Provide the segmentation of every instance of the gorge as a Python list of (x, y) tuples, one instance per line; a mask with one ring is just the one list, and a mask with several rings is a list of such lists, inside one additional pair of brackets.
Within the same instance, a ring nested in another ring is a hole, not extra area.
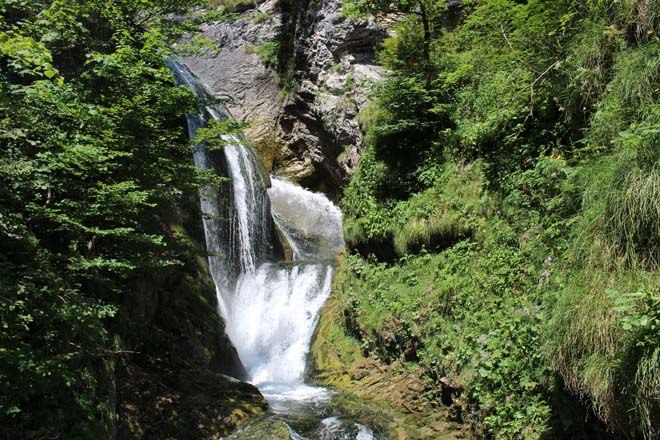
[(655, 0), (10, 0), (0, 5), (0, 440), (207, 440), (367, 440), (404, 439), (657, 440), (660, 428), (660, 2)]
[[(363, 425), (340, 419), (340, 415), (323, 408), (331, 398), (331, 390), (307, 385), (304, 381), (311, 341), (319, 316), (319, 312), (330, 292), (335, 258), (344, 246), (341, 211), (323, 195), (311, 192), (280, 178), (267, 176), (251, 148), (239, 135), (223, 135), (224, 146), (221, 150), (213, 150), (203, 142), (194, 151), (195, 165), (202, 169), (210, 169), (231, 179), (231, 183), (204, 187), (200, 195), (210, 269), (216, 285), (220, 316), (225, 320), (227, 334), (236, 349), (245, 369), (245, 374), (238, 377), (257, 386), (269, 403), (274, 415), (295, 420), (308, 413), (302, 434), (329, 440), (351, 438), (362, 440), (374, 439), (373, 432)], [(195, 140), (198, 129), (207, 127), (207, 121), (231, 118), (224, 106), (213, 102), (212, 96), (186, 66), (178, 62), (170, 62), (179, 83), (194, 90), (201, 102), (208, 103), (199, 113), (188, 117), (190, 137)], [(303, 439), (291, 426), (286, 425), (292, 438)], [(257, 431), (256, 435), (267, 437), (270, 433)], [(284, 254), (283, 247), (289, 250), (287, 259)], [(314, 415), (318, 417), (317, 424), (312, 423)], [(234, 436), (241, 437), (241, 430)]]

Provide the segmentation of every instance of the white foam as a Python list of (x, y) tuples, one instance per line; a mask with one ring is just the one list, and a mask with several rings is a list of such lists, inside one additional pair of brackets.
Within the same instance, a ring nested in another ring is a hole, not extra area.
[(355, 439), (356, 440), (374, 440), (374, 434), (372, 430), (356, 422), (356, 426), (358, 427), (358, 433)]

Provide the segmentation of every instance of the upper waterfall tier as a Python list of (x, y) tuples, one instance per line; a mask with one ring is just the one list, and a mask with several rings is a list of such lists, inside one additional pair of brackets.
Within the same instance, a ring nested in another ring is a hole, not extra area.
[[(193, 151), (196, 167), (203, 169), (214, 169), (219, 175), (231, 177), (231, 183), (218, 186), (208, 186), (202, 189), (201, 199), (208, 252), (212, 255), (209, 259), (215, 282), (221, 292), (231, 292), (242, 273), (255, 272), (260, 265), (281, 255), (281, 248), (270, 211), (270, 202), (267, 192), (270, 180), (251, 148), (238, 135), (228, 135), (223, 137), (226, 143), (223, 149), (210, 149), (202, 143)], [(171, 66), (179, 83), (190, 87), (205, 104), (197, 114), (188, 116), (189, 135), (193, 140), (199, 128), (204, 127), (210, 119), (220, 120), (229, 117), (227, 111), (183, 64), (171, 62)]]

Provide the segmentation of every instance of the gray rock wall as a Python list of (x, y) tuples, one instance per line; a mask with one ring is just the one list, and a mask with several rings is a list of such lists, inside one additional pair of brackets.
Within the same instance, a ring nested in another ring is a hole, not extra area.
[[(337, 199), (343, 185), (357, 165), (362, 137), (357, 118), (359, 111), (366, 104), (370, 87), (381, 78), (382, 72), (375, 62), (375, 49), (386, 35), (385, 29), (374, 20), (353, 20), (342, 16), (340, 0), (320, 0), (312, 3), (304, 0), (270, 1), (256, 3), (234, 20), (205, 24), (202, 35), (213, 42), (219, 50), (187, 58), (185, 62), (218, 96), (228, 99), (227, 106), (235, 118), (252, 123), (245, 135), (255, 146), (267, 170), (290, 178), (309, 188), (324, 192)], [(260, 55), (267, 41), (290, 46), (280, 50), (277, 62)], [(284, 86), (284, 76), (294, 79)]]

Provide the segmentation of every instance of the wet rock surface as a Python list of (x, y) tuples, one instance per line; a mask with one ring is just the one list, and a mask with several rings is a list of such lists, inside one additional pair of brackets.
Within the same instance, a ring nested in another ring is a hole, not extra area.
[(228, 100), (227, 105), (234, 117), (253, 124), (245, 133), (259, 153), (267, 170), (286, 176), (311, 189), (322, 191), (336, 199), (341, 188), (357, 165), (362, 137), (357, 116), (366, 103), (371, 86), (382, 78), (382, 71), (375, 63), (375, 50), (386, 35), (385, 27), (374, 20), (353, 20), (342, 15), (340, 0), (327, 0), (311, 3), (297, 1), (281, 6), (273, 0), (257, 3), (235, 19), (203, 25), (203, 35), (216, 46), (217, 50), (185, 59), (185, 63), (220, 97)]
[(123, 336), (118, 354), (122, 359), (115, 364), (113, 385), (118, 418), (115, 439), (215, 439), (230, 432), (244, 419), (262, 414), (267, 409), (267, 403), (257, 388), (228, 376), (244, 377), (246, 373), (231, 342), (226, 335), (224, 322), (217, 313), (217, 297), (204, 252), (201, 212), (195, 193), (160, 219), (168, 229), (185, 235), (200, 253), (185, 266), (174, 269), (158, 278), (147, 276), (135, 284), (136, 295), (124, 296), (121, 321), (126, 328), (117, 329)]
[(227, 440), (290, 440), (291, 438), (290, 429), (284, 421), (272, 418), (267, 418), (254, 421), (239, 429), (227, 438)]
[(452, 407), (444, 404), (438, 394), (438, 390), (426, 382), (419, 371), (410, 372), (397, 363), (388, 365), (373, 359), (363, 358), (343, 371), (335, 371), (330, 374), (326, 374), (324, 380), (346, 393), (354, 395), (362, 404), (375, 410), (388, 420), (387, 426), (395, 439), (432, 439), (451, 440), (472, 438), (471, 434), (459, 423)]

